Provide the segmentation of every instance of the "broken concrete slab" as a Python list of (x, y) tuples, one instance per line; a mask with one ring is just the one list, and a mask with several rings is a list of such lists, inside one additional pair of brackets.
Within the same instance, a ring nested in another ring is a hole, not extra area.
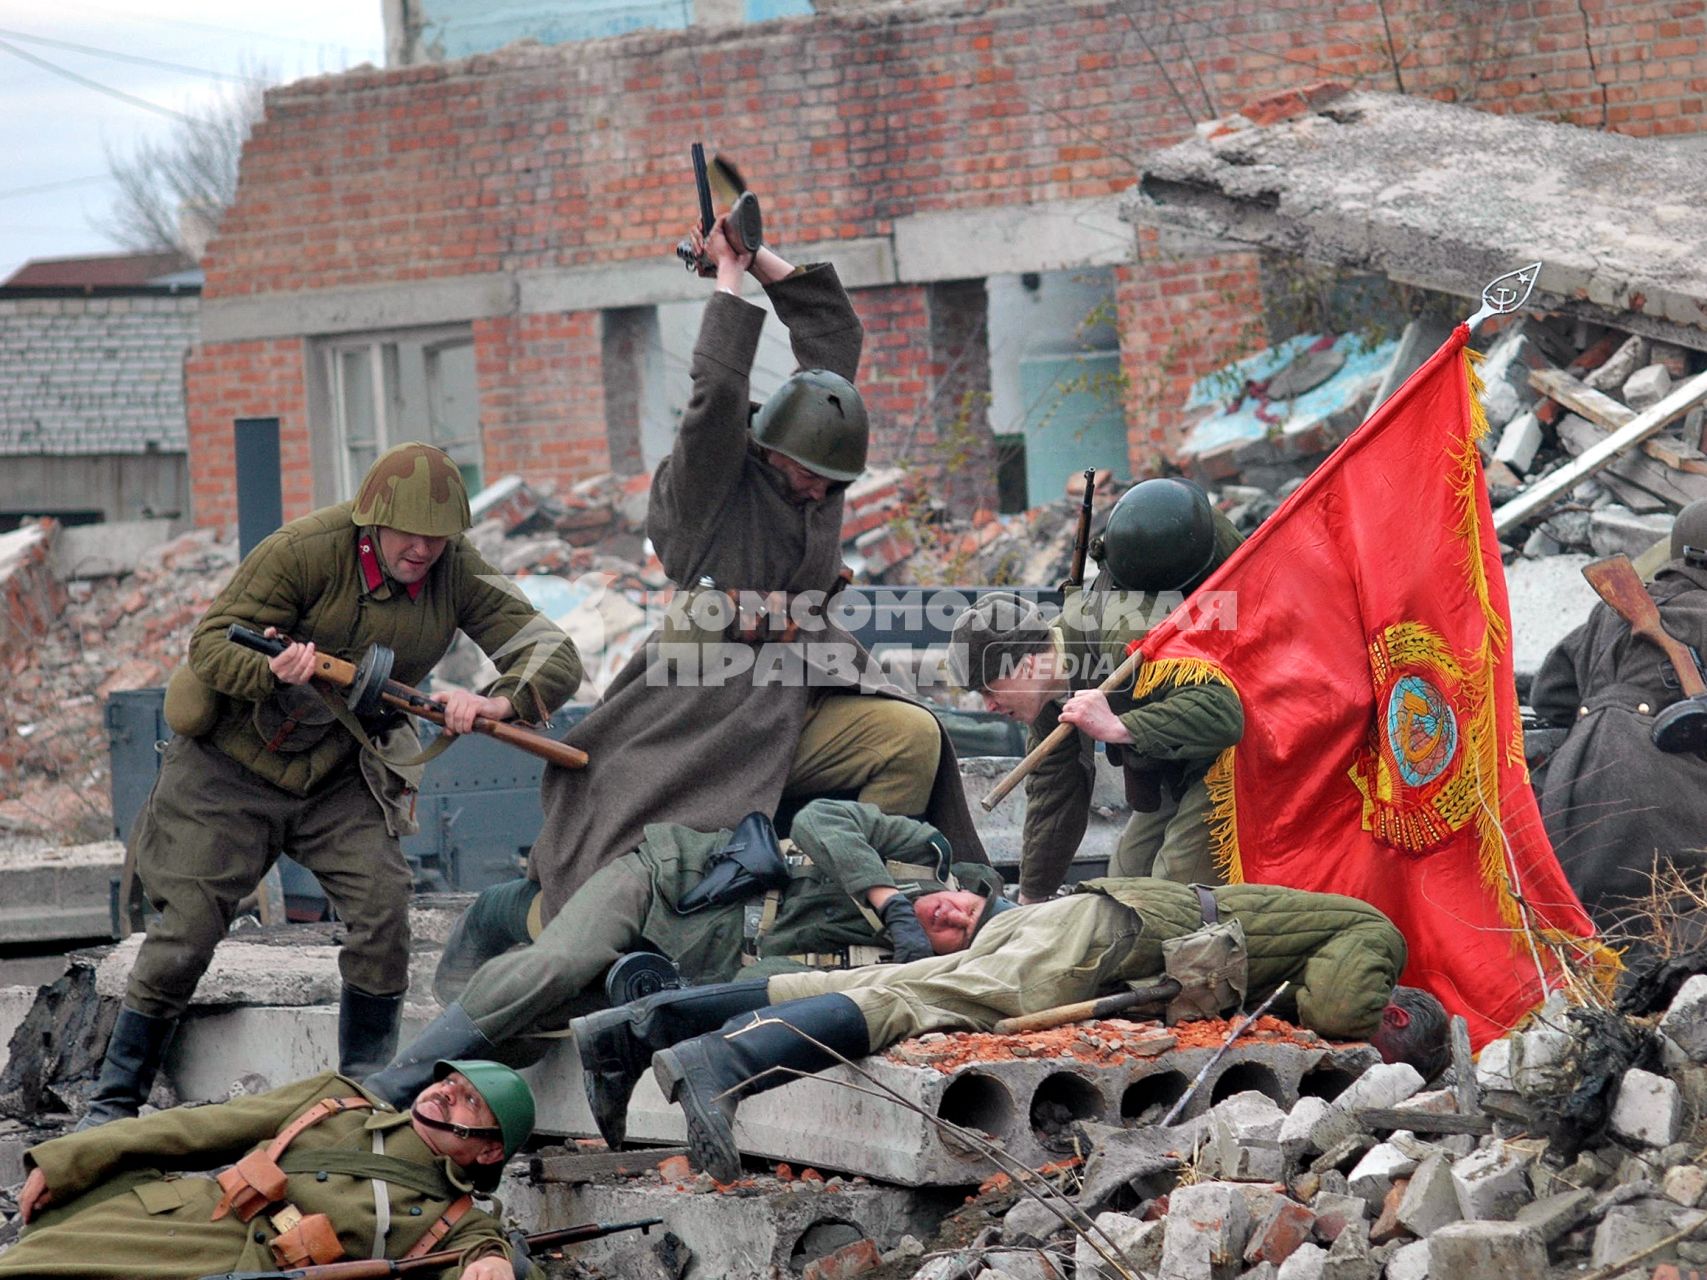
[(1429, 1275), (1462, 1280), (1546, 1280), (1548, 1263), (1546, 1247), (1535, 1232), (1524, 1226), (1509, 1222), (1472, 1221), (1448, 1224), (1429, 1237)]
[(1668, 1077), (1632, 1067), (1623, 1076), (1609, 1121), (1611, 1131), (1622, 1138), (1652, 1148), (1664, 1147), (1677, 1140), (1683, 1119), (1680, 1090)]
[(1311, 1129), (1311, 1141), (1316, 1149), (1325, 1152), (1357, 1131), (1356, 1111), (1368, 1108), (1390, 1108), (1419, 1091), (1425, 1082), (1415, 1068), (1405, 1063), (1382, 1063), (1367, 1070), (1338, 1095)]
[(1480, 110), (1409, 95), (1354, 91), (1294, 118), (1264, 127), (1239, 118), (1147, 157), (1137, 188), (1122, 201), (1122, 216), (1133, 222), (1257, 249), (1275, 250), (1328, 264), (1382, 272), (1395, 279), (1472, 299), (1493, 278), (1531, 260), (1542, 261), (1531, 308), (1562, 311), (1700, 350), (1707, 347), (1707, 173), (1692, 154), (1663, 143)]
[(1075, 1237), (1074, 1254), (1076, 1280), (1116, 1280), (1120, 1275), (1091, 1244), (1093, 1239), (1119, 1263), (1133, 1271), (1152, 1274), (1161, 1263), (1164, 1229), (1163, 1221), (1144, 1221), (1126, 1214), (1109, 1212), (1097, 1215), (1094, 1221), (1100, 1235), (1088, 1233)]
[(1239, 1273), (1251, 1224), (1248, 1206), (1237, 1185), (1229, 1183), (1211, 1182), (1178, 1187), (1170, 1196), (1158, 1276), (1163, 1280), (1230, 1280)]
[(1674, 518), (1671, 512), (1644, 514), (1633, 512), (1620, 505), (1612, 505), (1593, 510), (1590, 520), (1590, 542), (1597, 556), (1628, 555), (1633, 559), (1641, 555), (1656, 543), (1669, 537)]
[(11, 853), (0, 859), (0, 944), (41, 944), (57, 940), (75, 940), (112, 936), (111, 883), (123, 866), (124, 846), (115, 840), (75, 846), (44, 846), (30, 852)]
[(1441, 1227), (1459, 1220), (1462, 1216), (1455, 1185), (1451, 1175), (1451, 1161), (1442, 1155), (1432, 1155), (1421, 1161), (1409, 1181), (1395, 1215), (1400, 1226), (1419, 1238), (1425, 1238)]
[(120, 576), (134, 572), (149, 553), (172, 539), (181, 522), (171, 519), (141, 519), (62, 527), (58, 532), (51, 560), (54, 573), (62, 580), (73, 580)]
[(1677, 992), (1659, 1023), (1659, 1029), (1694, 1062), (1707, 1062), (1707, 974), (1695, 974), (1687, 978)]
[(1456, 1161), (1451, 1172), (1463, 1217), (1467, 1219), (1509, 1221), (1520, 1207), (1529, 1201), (1531, 1193), (1526, 1171), (1534, 1158), (1533, 1153), (1497, 1140)]

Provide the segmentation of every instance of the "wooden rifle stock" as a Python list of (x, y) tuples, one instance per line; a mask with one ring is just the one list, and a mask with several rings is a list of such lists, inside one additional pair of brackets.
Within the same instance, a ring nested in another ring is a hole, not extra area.
[(1092, 1000), (1061, 1006), (998, 1021), (992, 1029), (997, 1034), (1016, 1034), (1050, 1029), (1072, 1023), (1115, 1016), (1141, 1006), (1165, 1003), (1179, 993), (1181, 987), (1177, 979), (1167, 978), (1152, 986)]
[(1691, 699), (1707, 692), (1707, 687), (1691, 650), (1666, 630), (1657, 607), (1628, 556), (1621, 553), (1583, 566), (1583, 574), (1600, 597), (1629, 624), (1633, 633), (1651, 641), (1666, 655), (1678, 677), (1682, 693)]
[[(474, 730), (564, 768), (581, 769), (589, 764), (586, 753), (539, 732), (482, 716), (476, 716)], [(386, 679), (379, 696), (385, 703), (407, 713), (443, 726), (444, 716), (442, 705), (415, 688), (398, 681)], [(358, 669), (355, 664), (316, 650), (314, 677), (337, 689), (347, 690), (356, 682)], [(227, 628), (227, 638), (232, 642), (272, 657), (283, 651), (289, 641), (268, 637), (236, 623)]]
[(1083, 585), (1089, 546), (1096, 472), (1094, 468), (1086, 468), (1083, 473), (1084, 486), (1068, 576), (1062, 581), (1062, 590)]
[[(979, 803), (986, 812), (990, 812), (1055, 749), (1077, 731), (1071, 724), (1060, 724), (986, 795)], [(1114, 671), (1097, 686), (1097, 691), (1106, 694), (1132, 681), (1140, 662), (1140, 654), (1135, 649)]]

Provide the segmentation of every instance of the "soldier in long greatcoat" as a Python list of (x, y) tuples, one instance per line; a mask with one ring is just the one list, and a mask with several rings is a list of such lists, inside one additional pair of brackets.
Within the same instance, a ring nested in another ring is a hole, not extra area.
[[(653, 475), (647, 528), (654, 549), (678, 589), (668, 626), (653, 634), (567, 739), (595, 762), (581, 773), (547, 766), (541, 787), (546, 820), (531, 857), (530, 876), (542, 884), (544, 914), (548, 920), (598, 868), (640, 845), (647, 823), (671, 822), (701, 830), (731, 829), (750, 812), (774, 813), (786, 798), (833, 793), (928, 821), (947, 836), (961, 859), (987, 861), (967, 810), (954, 753), (935, 717), (888, 682), (851, 635), (822, 616), (824, 605), (842, 582), (843, 490), (865, 467), (868, 434), (865, 406), (853, 386), (863, 342), (863, 329), (831, 265), (794, 267), (768, 248), (751, 255), (736, 252), (719, 223), (703, 245), (719, 283), (707, 306), (692, 359), (692, 391), (672, 451)], [(759, 280), (788, 332), (800, 370), (758, 409), (750, 402), (749, 376), (766, 312), (738, 295), (746, 270)], [(731, 616), (729, 593), (746, 602), (769, 599), (770, 615), (753, 625), (750, 609)]]

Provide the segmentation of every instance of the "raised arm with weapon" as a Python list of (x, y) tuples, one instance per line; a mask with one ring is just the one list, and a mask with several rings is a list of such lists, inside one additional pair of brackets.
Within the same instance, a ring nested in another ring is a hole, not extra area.
[[(387, 705), (442, 726), (445, 722), (443, 706), (414, 687), (389, 678), (395, 656), (385, 645), (373, 644), (358, 665), (319, 651), (314, 656), (314, 677), (344, 694), (344, 703), (353, 716), (371, 715)], [(574, 769), (586, 768), (588, 754), (541, 733), (478, 715), (473, 722), (474, 730), (555, 764)], [(233, 623), (226, 631), (229, 641), (273, 658), (285, 650), (289, 642)]]
[[(732, 203), (725, 225), (731, 245), (741, 255), (754, 254), (763, 244), (762, 212), (757, 196), (746, 189), (744, 181), (734, 165), (720, 156), (713, 156), (708, 169), (702, 142), (694, 142), (691, 149), (700, 217), (699, 233), (702, 238), (709, 236), (717, 219), (713, 201), (713, 174), (721, 193)], [(674, 250), (688, 270), (706, 278), (716, 276), (716, 266), (706, 254), (689, 240), (682, 240)]]

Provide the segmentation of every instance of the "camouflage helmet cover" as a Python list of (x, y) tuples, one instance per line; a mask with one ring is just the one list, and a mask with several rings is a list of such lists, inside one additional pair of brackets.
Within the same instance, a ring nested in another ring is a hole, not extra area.
[(836, 482), (851, 482), (863, 472), (867, 461), (869, 430), (868, 416), (860, 393), (846, 378), (827, 369), (800, 370), (784, 382), (765, 402), (751, 422), (755, 441)]
[(352, 522), (360, 527), (383, 526), (418, 536), (449, 537), (467, 530), (472, 522), (468, 495), (460, 470), (444, 451), (421, 442), (409, 442), (385, 451), (371, 466), (359, 487), (352, 511)]

